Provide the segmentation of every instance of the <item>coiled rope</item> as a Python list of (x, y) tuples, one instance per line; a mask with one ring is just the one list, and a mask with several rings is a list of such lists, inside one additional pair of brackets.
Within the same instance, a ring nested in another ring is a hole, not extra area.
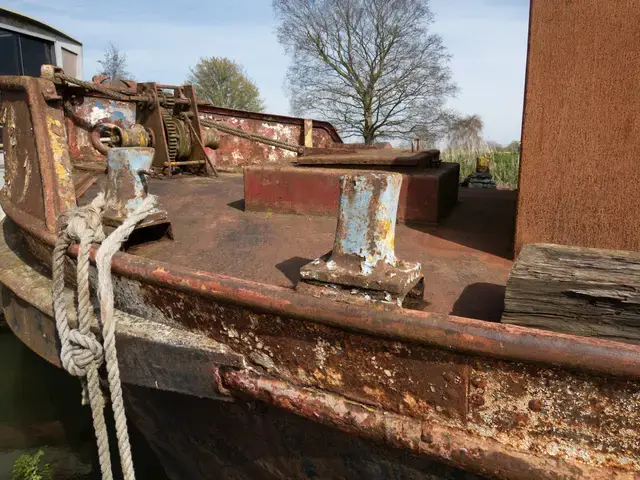
[[(113, 480), (107, 430), (104, 415), (104, 399), (101, 388), (98, 369), (105, 360), (122, 472), (125, 480), (135, 480), (135, 476), (126, 421), (115, 341), (116, 322), (114, 318), (114, 300), (111, 273), (111, 259), (139, 222), (155, 211), (156, 197), (149, 194), (135, 210), (131, 211), (123, 223), (106, 238), (102, 227), (101, 218), (106, 206), (104, 196), (101, 192), (89, 205), (74, 209), (60, 217), (58, 237), (54, 248), (52, 266), (52, 294), (56, 326), (61, 343), (61, 361), (64, 368), (72, 375), (80, 377), (83, 385), (83, 400), (88, 397), (91, 408), (101, 471), (103, 480)], [(68, 319), (64, 280), (66, 253), (70, 245), (77, 242), (79, 246), (76, 271), (78, 301), (77, 328), (71, 328)], [(100, 316), (98, 324), (102, 330), (103, 346), (90, 330), (93, 313), (90, 296), (89, 277), (89, 259), (91, 244), (102, 242), (96, 255), (96, 264), (98, 272), (98, 296), (100, 303)]]

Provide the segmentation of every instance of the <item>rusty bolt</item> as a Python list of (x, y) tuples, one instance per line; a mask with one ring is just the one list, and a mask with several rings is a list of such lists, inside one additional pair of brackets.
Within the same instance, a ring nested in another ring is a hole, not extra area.
[(469, 396), (469, 402), (474, 406), (482, 406), (485, 404), (485, 400), (483, 396), (478, 394), (473, 394)]
[(459, 396), (459, 393), (455, 390), (451, 388), (447, 388), (443, 394), (443, 398), (446, 400), (454, 401), (458, 400)]
[(430, 432), (423, 431), (421, 435), (421, 440), (426, 443), (431, 444), (433, 443), (433, 437)]
[(533, 399), (528, 402), (529, 409), (535, 412), (538, 412), (542, 410), (544, 406), (542, 401), (537, 399)]
[(487, 384), (486, 380), (483, 379), (479, 377), (473, 377), (471, 380), (471, 384), (476, 388), (480, 389), (484, 389), (485, 388)]
[(442, 375), (444, 379), (447, 383), (454, 383), (456, 378), (456, 376), (453, 372), (447, 371), (442, 374)]

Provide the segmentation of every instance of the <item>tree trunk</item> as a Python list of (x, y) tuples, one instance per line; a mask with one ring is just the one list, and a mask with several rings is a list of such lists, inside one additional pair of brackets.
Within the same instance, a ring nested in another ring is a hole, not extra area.
[(372, 145), (376, 139), (372, 117), (372, 109), (370, 103), (365, 98), (364, 103), (364, 120), (363, 137), (365, 145)]
[(373, 142), (374, 144), (376, 138), (375, 137), (371, 131), (371, 129), (367, 130), (365, 129), (363, 136), (365, 145), (373, 145)]
[(544, 244), (525, 245), (514, 265), (507, 284), (502, 322), (579, 335), (613, 339), (640, 344), (640, 253), (605, 250)]

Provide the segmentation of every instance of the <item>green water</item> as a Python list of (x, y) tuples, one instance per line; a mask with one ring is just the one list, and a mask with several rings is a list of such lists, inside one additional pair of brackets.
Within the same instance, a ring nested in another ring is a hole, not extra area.
[[(21, 454), (37, 452), (41, 448), (44, 452), (43, 461), (51, 464), (54, 480), (96, 480), (100, 478), (89, 408), (80, 405), (81, 394), (78, 380), (46, 362), (26, 347), (5, 327), (0, 327), (0, 480), (12, 480), (11, 472), (15, 461)], [(132, 447), (137, 479), (167, 480), (157, 460), (139, 433), (131, 430)]]

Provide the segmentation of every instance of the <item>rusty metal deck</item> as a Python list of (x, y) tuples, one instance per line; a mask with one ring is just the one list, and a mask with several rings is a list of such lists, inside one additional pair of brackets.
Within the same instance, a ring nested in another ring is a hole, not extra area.
[[(158, 195), (161, 207), (166, 209), (172, 222), (175, 239), (131, 247), (129, 253), (182, 266), (285, 287), (292, 287), (299, 281), (299, 268), (332, 249), (336, 225), (334, 218), (249, 212), (243, 210), (243, 183), (241, 175), (227, 174), (217, 178), (186, 177), (172, 180), (150, 180), (150, 191)], [(515, 191), (481, 191), (462, 188), (460, 192), (460, 201), (448, 218), (438, 227), (419, 225), (398, 225), (396, 236), (396, 250), (403, 259), (421, 262), (425, 276), (425, 310), (493, 321), (499, 320), (503, 304), (504, 287), (512, 264), (511, 253), (515, 207)], [(93, 188), (86, 197), (93, 198)]]

